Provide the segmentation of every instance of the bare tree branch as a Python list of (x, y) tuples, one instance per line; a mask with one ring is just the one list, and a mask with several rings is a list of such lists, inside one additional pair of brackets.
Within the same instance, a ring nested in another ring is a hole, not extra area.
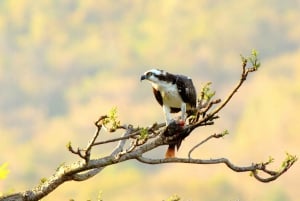
[[(186, 158), (166, 158), (158, 159), (146, 158), (143, 155), (158, 147), (177, 142), (187, 137), (197, 128), (214, 124), (215, 120), (219, 118), (218, 114), (227, 104), (245, 81), (249, 73), (256, 71), (260, 65), (257, 58), (257, 55), (254, 51), (251, 56), (246, 58), (242, 56), (242, 71), (240, 79), (236, 86), (229, 94), (225, 101), (221, 102), (221, 99), (212, 100), (214, 93), (209, 92), (209, 88), (202, 90), (198, 106), (193, 117), (187, 120), (189, 122), (183, 126), (179, 122), (175, 121), (166, 126), (165, 123), (155, 124), (144, 128), (136, 127), (129, 125), (121, 125), (117, 118), (116, 109), (112, 110), (109, 115), (102, 115), (95, 123), (96, 129), (95, 133), (84, 149), (80, 148), (74, 149), (70, 142), (67, 147), (71, 154), (79, 155), (80, 160), (68, 165), (64, 164), (59, 167), (53, 175), (32, 189), (22, 192), (0, 197), (0, 200), (7, 201), (11, 200), (30, 201), (38, 200), (44, 197), (53, 191), (65, 182), (70, 181), (84, 181), (100, 173), (106, 167), (114, 164), (133, 159), (146, 164), (180, 163), (199, 164), (205, 165), (208, 164), (224, 164), (230, 169), (236, 172), (251, 172), (251, 175), (260, 182), (269, 182), (278, 178), (284, 173), (297, 161), (297, 157), (287, 154), (286, 158), (283, 162), (280, 170), (276, 171), (268, 169), (268, 165), (274, 160), (272, 159), (263, 163), (253, 163), (248, 166), (240, 166), (233, 164), (228, 158), (206, 159), (197, 159), (191, 158), (191, 153), (205, 143), (214, 138), (220, 138), (227, 134), (226, 132), (210, 135), (202, 141), (191, 148)], [(109, 155), (101, 158), (91, 159), (92, 150), (101, 145), (114, 142), (119, 142)], [(103, 129), (108, 132), (114, 132), (121, 129), (125, 131), (122, 136), (103, 141), (99, 141), (100, 133)], [(247, 69), (248, 60), (251, 62), (252, 66)]]
[(219, 133), (221, 134), (214, 134), (209, 136), (205, 139), (199, 143), (194, 146), (189, 152), (188, 154), (188, 158), (192, 158), (191, 157), (192, 152), (202, 145), (203, 144), (207, 142), (209, 140), (213, 138), (217, 138), (224, 137), (224, 133)]
[[(123, 150), (123, 148), (126, 142), (127, 137), (132, 130), (132, 126), (124, 126), (128, 128), (127, 129), (125, 133), (124, 133), (122, 138), (119, 142), (118, 144), (112, 152), (110, 156), (120, 157), (120, 154)], [(73, 179), (71, 180), (78, 181), (83, 181), (88, 179), (94, 176), (100, 172), (104, 167), (100, 167), (102, 168), (96, 168), (88, 171), (84, 173), (80, 173), (74, 174)], [(93, 144), (91, 144), (90, 146), (91, 148)], [(99, 128), (97, 125), (97, 124), (95, 125)], [(96, 140), (95, 138), (94, 142)]]
[[(249, 166), (243, 166), (245, 167), (235, 165), (226, 158), (210, 159), (203, 159), (181, 158), (174, 158), (158, 159), (154, 159), (143, 157), (142, 156), (137, 158), (137, 160), (143, 163), (149, 164), (153, 164), (174, 163), (179, 163), (200, 164), (225, 164), (227, 167), (236, 172), (251, 172), (254, 177), (255, 178), (259, 181), (264, 182), (268, 182), (273, 181), (276, 179), (289, 169), (296, 161), (297, 160), (292, 159), (288, 161), (288, 165), (283, 168), (279, 171), (272, 171), (267, 169), (267, 164), (268, 166), (269, 162), (263, 163), (259, 163), (253, 164)], [(267, 177), (265, 177), (259, 176), (258, 172), (262, 172), (267, 174)]]

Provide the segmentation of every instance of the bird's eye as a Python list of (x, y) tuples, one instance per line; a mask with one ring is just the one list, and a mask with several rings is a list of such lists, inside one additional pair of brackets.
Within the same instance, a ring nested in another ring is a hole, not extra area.
[(147, 75), (147, 77), (149, 77), (153, 75), (153, 73), (152, 72), (148, 72)]

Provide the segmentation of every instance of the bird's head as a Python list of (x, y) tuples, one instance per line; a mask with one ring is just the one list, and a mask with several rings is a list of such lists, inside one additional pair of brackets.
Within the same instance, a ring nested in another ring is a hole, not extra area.
[(155, 84), (157, 84), (164, 80), (164, 76), (165, 77), (167, 73), (165, 71), (156, 69), (152, 69), (147, 71), (142, 75), (140, 80), (143, 81), (143, 80), (147, 80), (152, 83)]

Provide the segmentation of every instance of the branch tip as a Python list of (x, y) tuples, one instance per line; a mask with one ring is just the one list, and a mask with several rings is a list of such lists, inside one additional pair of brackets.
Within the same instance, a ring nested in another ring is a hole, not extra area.
[[(275, 180), (288, 170), (298, 159), (297, 156), (286, 153), (286, 157), (283, 161), (279, 170), (275, 171), (269, 169), (269, 165), (274, 161), (274, 157), (269, 157), (268, 161), (260, 163), (254, 163), (248, 166), (238, 166), (234, 164), (227, 158), (205, 159), (195, 159), (191, 158), (191, 153), (208, 141), (214, 138), (220, 138), (229, 134), (228, 130), (210, 135), (190, 149), (187, 158), (170, 158), (154, 159), (145, 157), (142, 155), (160, 146), (174, 143), (179, 146), (182, 140), (186, 137), (195, 129), (204, 126), (213, 125), (219, 117), (219, 113), (228, 103), (245, 81), (250, 73), (258, 70), (261, 64), (258, 58), (258, 52), (254, 49), (249, 56), (240, 55), (242, 62), (242, 69), (241, 76), (237, 84), (223, 102), (221, 99), (213, 99), (216, 92), (211, 90), (211, 81), (202, 86), (200, 96), (197, 101), (197, 106), (192, 117), (186, 120), (184, 125), (178, 123), (166, 125), (165, 123), (155, 123), (147, 127), (135, 127), (131, 125), (122, 125), (118, 119), (117, 108), (113, 107), (107, 115), (100, 116), (94, 124), (97, 128), (93, 136), (85, 148), (73, 148), (71, 141), (66, 144), (67, 149), (72, 153), (78, 156), (85, 161), (80, 160), (70, 165), (63, 164), (59, 166), (54, 175), (48, 179), (41, 179), (42, 187), (39, 186), (32, 190), (26, 191), (25, 200), (38, 200), (47, 195), (63, 183), (70, 180), (81, 181), (88, 179), (97, 174), (105, 167), (110, 165), (128, 160), (135, 159), (142, 163), (152, 164), (173, 163), (206, 164), (224, 164), (230, 169), (236, 172), (250, 172), (250, 176), (252, 176), (260, 182), (269, 182)], [(98, 158), (94, 160), (90, 159), (92, 154), (92, 148), (98, 145), (112, 143), (117, 141), (117, 145), (109, 155), (102, 158)], [(109, 132), (113, 132), (119, 129), (123, 129), (126, 131), (119, 137), (112, 138), (100, 142), (99, 138), (102, 127)]]

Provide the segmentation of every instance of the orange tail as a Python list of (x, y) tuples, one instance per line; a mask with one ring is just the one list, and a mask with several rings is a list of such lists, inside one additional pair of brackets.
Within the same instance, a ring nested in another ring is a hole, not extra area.
[(166, 152), (165, 157), (166, 158), (174, 158), (175, 156), (175, 144), (170, 144)]

